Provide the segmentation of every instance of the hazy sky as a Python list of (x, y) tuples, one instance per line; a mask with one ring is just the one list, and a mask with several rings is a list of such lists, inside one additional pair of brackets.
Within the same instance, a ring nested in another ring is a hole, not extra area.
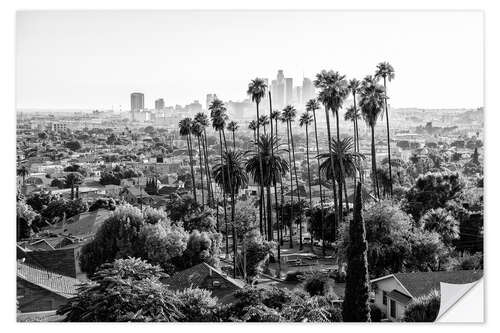
[(334, 69), (350, 77), (362, 78), (367, 74), (372, 74), (378, 62), (388, 61), (395, 67), (396, 77), (389, 85), (390, 104), (395, 107), (425, 107), (434, 108), (477, 107), (483, 105), (483, 20), (481, 12), (383, 12), (289, 11), (31, 11), (17, 13), (16, 72), (17, 108), (78, 108), (89, 109), (130, 108), (130, 92), (137, 91), (145, 93), (146, 107), (153, 107), (155, 98), (163, 97), (167, 105), (186, 104), (198, 98), (204, 106), (206, 93), (214, 92), (224, 100), (241, 100), (246, 98), (246, 88), (250, 79), (257, 77), (275, 78), (278, 69), (283, 69), (286, 77), (293, 77), (294, 85), (302, 83), (303, 76), (313, 78), (320, 69)]

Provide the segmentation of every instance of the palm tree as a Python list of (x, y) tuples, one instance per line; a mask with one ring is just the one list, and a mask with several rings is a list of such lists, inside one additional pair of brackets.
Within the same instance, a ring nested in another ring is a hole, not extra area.
[[(245, 163), (244, 158), (244, 153), (230, 150), (223, 153), (223, 157), (220, 163), (214, 166), (213, 171), (215, 181), (222, 187), (224, 192), (231, 195), (231, 220), (233, 239), (233, 277), (236, 277), (237, 240), (235, 220), (235, 207), (237, 195), (240, 189), (244, 187), (248, 184), (248, 177), (244, 168)], [(230, 181), (225, 181), (227, 179)]]
[[(260, 119), (259, 109), (259, 105), (261, 101), (264, 97), (267, 89), (267, 85), (264, 80), (265, 79), (259, 78), (255, 78), (248, 84), (247, 94), (251, 97), (252, 101), (256, 103), (256, 118), (258, 123)], [(260, 188), (259, 215), (260, 225), (262, 225), (263, 215), (263, 187)], [(259, 166), (262, 170), (262, 161), (260, 158), (260, 154), (258, 150), (261, 149), (257, 143), (257, 153), (259, 157)], [(257, 125), (257, 141), (260, 137), (260, 126), (259, 122)], [(261, 179), (259, 183), (263, 184), (262, 174), (260, 174)]]
[(388, 79), (389, 83), (395, 76), (394, 68), (387, 62), (382, 62), (377, 65), (377, 69), (375, 74), (375, 78), (380, 79), (378, 78), (383, 78), (384, 90), (385, 94), (384, 103), (385, 112), (386, 116), (387, 138), (387, 143), (389, 166), (390, 188), (390, 192), (391, 198), (393, 194), (392, 177), (391, 155), (390, 146), (390, 134), (389, 119), (387, 103), (387, 97), (388, 99), (386, 82)]
[[(359, 136), (358, 119), (362, 117), (359, 115), (359, 111), (357, 107), (356, 100), (356, 96), (359, 92), (360, 86), (360, 81), (354, 78), (349, 81), (349, 83), (348, 88), (352, 94), (353, 98), (353, 111), (352, 116), (349, 120), (353, 121), (354, 123), (355, 139), (355, 147), (357, 152), (361, 151), (360, 150), (359, 140)], [(347, 114), (346, 112), (346, 116), (347, 118)]]
[(230, 121), (227, 126), (227, 130), (231, 132), (232, 132), (233, 146), (233, 150), (236, 150), (235, 143), (235, 133), (237, 129), (238, 131), (239, 126), (237, 122), (235, 121)]
[(309, 196), (309, 203), (312, 208), (312, 202), (311, 181), (310, 167), (309, 154), (309, 134), (308, 129), (309, 125), (313, 123), (313, 118), (309, 113), (309, 111), (305, 111), (301, 116), (299, 120), (299, 126), (301, 127), (305, 127), (306, 137), (306, 156), (307, 172), (308, 176)]
[(26, 177), (29, 173), (28, 169), (25, 165), (21, 165), (16, 171), (17, 175), (22, 177), (23, 185), (25, 185), (25, 179)]
[[(288, 157), (289, 165), (291, 166), (292, 165), (292, 161), (290, 141), (290, 135), (289, 131), (288, 120), (285, 116), (284, 112), (283, 111), (280, 118), (282, 122), (286, 124), (287, 146)], [(291, 170), (289, 170), (290, 178), (290, 191), (289, 189), (290, 195), (290, 221), (293, 221), (294, 215), (293, 204), (294, 200), (293, 199), (294, 195), (293, 190), (293, 174)], [(289, 225), (289, 243), (290, 241), (289, 247), (293, 249), (293, 225), (291, 222)], [(282, 195), (284, 195), (283, 190), (282, 191)], [(282, 211), (282, 215), (283, 217), (283, 213)], [(283, 199), (282, 202), (284, 201)], [(283, 207), (283, 202), (282, 205)]]
[(321, 225), (322, 229), (321, 236), (323, 242), (322, 249), (323, 255), (327, 254), (326, 253), (326, 249), (324, 239), (325, 239), (324, 208), (323, 198), (322, 185), (320, 167), (320, 161), (319, 156), (320, 152), (319, 147), (318, 134), (317, 127), (316, 112), (320, 107), (319, 102), (315, 99), (310, 99), (306, 104), (306, 109), (308, 112), (312, 112), (313, 116), (315, 135), (316, 150), (318, 171), (318, 178), (320, 194), (321, 216)]
[[(331, 144), (330, 144), (332, 140), (331, 135), (330, 122), (329, 111), (332, 107), (331, 95), (329, 93), (330, 76), (329, 72), (323, 70), (316, 75), (316, 79), (314, 80), (314, 84), (316, 88), (320, 89), (318, 97), (318, 101), (324, 105), (325, 110), (325, 114), (327, 125), (327, 129), (328, 147), (330, 155), (331, 163), (334, 166), (333, 154), (331, 150)], [(337, 218), (334, 217), (334, 226), (333, 230), (337, 229), (336, 221), (340, 221), (341, 215), (339, 208), (336, 189), (335, 180), (332, 180), (332, 190), (334, 198), (334, 205)]]
[(335, 158), (335, 164), (332, 166), (329, 153), (320, 154), (319, 158), (324, 161), (320, 165), (320, 169), (325, 175), (327, 179), (332, 179), (334, 176), (337, 180), (342, 177), (340, 166), (340, 162), (344, 163), (345, 177), (354, 177), (360, 168), (360, 163), (365, 157), (364, 155), (354, 150), (353, 138), (348, 137), (338, 141), (333, 138), (331, 145), (331, 150)]
[(383, 111), (385, 96), (385, 89), (379, 84), (376, 81), (372, 76), (368, 76), (363, 80), (360, 92), (360, 100), (359, 102), (362, 115), (365, 121), (371, 127), (371, 142), (372, 176), (374, 191), (379, 199), (380, 198), (380, 194), (378, 185), (377, 176), (376, 153), (375, 148), (375, 134), (374, 130), (378, 118)]
[[(296, 185), (297, 191), (297, 198), (300, 203), (300, 190), (298, 180), (296, 164), (295, 151), (294, 141), (293, 138), (292, 123), (295, 119), (296, 115), (296, 110), (292, 105), (287, 105), (283, 110), (283, 116), (286, 121), (289, 128), (289, 132), (290, 140), (292, 146), (293, 164)], [(302, 239), (302, 219), (300, 219), (299, 232), (299, 248), (301, 249), (303, 248)]]
[(253, 120), (249, 122), (248, 128), (253, 131), (254, 142), (258, 141), (257, 140), (256, 131), (258, 126), (256, 121), (254, 120)]
[[(263, 182), (261, 185), (266, 188), (267, 200), (267, 220), (268, 224), (267, 229), (267, 236), (268, 240), (273, 240), (273, 229), (271, 216), (272, 212), (271, 205), (271, 194), (270, 187), (276, 179), (282, 177), (289, 169), (288, 163), (279, 155), (286, 151), (281, 148), (278, 137), (272, 137), (267, 134), (263, 134), (255, 144), (260, 146), (258, 150), (259, 154), (248, 152), (250, 155), (246, 165), (246, 171), (252, 175), (254, 181), (258, 184), (261, 178)], [(262, 169), (260, 169), (259, 160), (262, 161)]]
[(192, 124), (191, 129), (191, 133), (197, 138), (198, 148), (199, 162), (201, 187), (202, 201), (202, 206), (203, 208), (205, 204), (204, 192), (203, 165), (202, 152), (200, 140), (203, 134), (203, 130), (202, 127), (198, 122), (194, 121)]
[(268, 134), (266, 132), (266, 126), (270, 123), (269, 118), (267, 115), (261, 115), (259, 118), (259, 126), (262, 126), (264, 130), (264, 134)]
[[(202, 145), (204, 156), (206, 176), (207, 181), (208, 197), (208, 201), (209, 205), (213, 204), (214, 198), (213, 194), (211, 176), (208, 158), (208, 144), (207, 140), (206, 129), (209, 125), (209, 121), (207, 116), (204, 112), (199, 112), (194, 116), (194, 121), (199, 124), (201, 128), (203, 133), (202, 138)], [(217, 230), (219, 230), (218, 217), (218, 209), (217, 212)]]
[[(215, 131), (219, 133), (220, 156), (221, 164), (223, 163), (223, 147), (222, 132), (225, 126), (227, 118), (225, 105), (220, 99), (215, 98), (209, 106), (208, 108), (211, 112), (212, 126)], [(226, 241), (226, 255), (230, 254), (229, 253), (228, 232), (227, 211), (227, 207), (226, 192), (222, 190), (224, 213), (224, 218)], [(225, 178), (225, 174), (222, 172), (222, 188), (225, 188), (226, 184), (229, 180)]]
[(193, 195), (195, 202), (197, 202), (196, 187), (194, 173), (194, 168), (193, 164), (194, 164), (192, 155), (191, 134), (192, 123), (193, 123), (191, 118), (183, 118), (179, 123), (179, 132), (181, 136), (186, 136), (187, 143), (188, 147), (188, 151), (190, 162), (191, 173), (192, 183), (192, 189)]
[[(274, 135), (278, 137), (278, 121), (280, 118), (280, 112), (277, 110), (275, 110), (270, 112), (271, 126), (271, 130), (272, 128), (272, 122), (274, 119), (275, 125), (275, 133)], [(279, 214), (282, 218), (283, 214), (283, 205), (284, 201), (283, 184), (282, 177), (279, 178), (280, 186), (280, 190), (281, 194), (280, 199), (280, 204), (281, 214)], [(282, 220), (281, 221), (278, 229), (278, 233), (279, 245), (283, 245), (283, 228), (284, 224)], [(276, 206), (277, 204), (277, 190), (275, 185)], [(269, 95), (270, 97), (270, 102), (271, 100), (271, 95)], [(272, 108), (270, 105), (270, 110), (272, 110)], [(278, 206), (277, 209), (278, 211)]]
[[(359, 151), (359, 134), (357, 126), (357, 122), (361, 117), (361, 115), (358, 109), (353, 105), (354, 106), (348, 107), (344, 116), (344, 120), (353, 122), (353, 129), (354, 147), (354, 151), (360, 152)], [(354, 182), (356, 185), (356, 177), (354, 177)], [(361, 175), (360, 178), (361, 180)], [(355, 191), (354, 194), (356, 193)]]

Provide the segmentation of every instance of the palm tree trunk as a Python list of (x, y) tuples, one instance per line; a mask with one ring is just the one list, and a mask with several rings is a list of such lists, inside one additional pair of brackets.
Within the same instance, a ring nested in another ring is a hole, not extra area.
[(272, 217), (271, 198), (270, 184), (269, 183), (266, 187), (267, 201), (267, 219), (268, 225), (267, 230), (268, 236), (268, 240), (271, 241), (273, 240), (273, 234)]
[(372, 165), (372, 179), (374, 190), (374, 192), (377, 196), (377, 198), (380, 198), (380, 196), (378, 184), (378, 178), (376, 172), (376, 154), (375, 147), (374, 130), (374, 126), (371, 126), (371, 145)]
[(231, 212), (232, 227), (233, 241), (233, 278), (236, 278), (236, 269), (237, 249), (237, 240), (236, 227), (234, 222), (235, 214), (235, 195), (234, 190), (235, 189), (231, 188), (231, 203), (232, 207)]
[[(312, 199), (311, 178), (310, 169), (309, 148), (309, 141), (308, 124), (306, 124), (306, 151), (307, 172), (308, 178), (309, 198), (309, 206), (311, 210), (312, 208)], [(312, 232), (310, 232), (311, 246), (311, 250), (314, 251), (313, 246), (313, 239)]]
[(195, 202), (197, 202), (196, 188), (194, 172), (194, 168), (193, 163), (194, 165), (192, 154), (191, 136), (189, 133), (187, 137), (188, 149), (189, 157), (190, 161), (190, 165), (192, 182), (192, 189)]
[(289, 234), (290, 242), (289, 247), (293, 249), (293, 231), (292, 233), (293, 227), (294, 214), (293, 211), (293, 174), (291, 168), (292, 160), (291, 156), (290, 139), (289, 127), (289, 123), (287, 120), (287, 137), (288, 151), (290, 170), (289, 168), (290, 176), (290, 194), (291, 198), (290, 203), (290, 219)]
[(325, 111), (327, 124), (327, 128), (328, 146), (330, 157), (330, 162), (332, 166), (332, 188), (334, 199), (334, 204), (336, 215), (338, 217), (334, 217), (333, 230), (333, 239), (335, 242), (337, 234), (336, 229), (337, 231), (337, 224), (339, 220), (340, 222), (339, 215), (339, 210), (337, 198), (337, 192), (335, 183), (335, 179), (334, 160), (333, 153), (331, 148), (331, 144), (332, 140), (331, 139), (330, 120), (329, 116), (328, 109), (325, 104)]
[[(228, 232), (227, 211), (227, 205), (225, 189), (225, 172), (222, 172), (223, 184), (222, 194), (223, 196), (224, 216), (225, 232), (226, 239), (225, 239), (226, 259), (229, 255), (229, 247), (228, 236), (229, 236)], [(223, 158), (223, 151), (222, 134), (220, 130), (219, 133), (220, 151), (221, 165), (224, 165)]]
[[(283, 185), (282, 176), (281, 174), (279, 178), (280, 186), (280, 190), (281, 194), (280, 199), (280, 208), (281, 212), (280, 217), (281, 221), (278, 229), (278, 233), (279, 243), (281, 247), (283, 244), (283, 237), (284, 223), (283, 216), (284, 210), (283, 206), (284, 202), (284, 198)], [(278, 137), (278, 121), (279, 120), (275, 119), (275, 127), (276, 137)], [(277, 204), (277, 198), (276, 200), (276, 206)], [(275, 190), (276, 192), (276, 187)], [(277, 197), (277, 192), (276, 195)]]
[[(343, 220), (343, 213), (342, 196), (341, 191), (342, 187), (342, 183), (344, 185), (344, 189), (346, 190), (346, 182), (344, 166), (343, 160), (342, 151), (339, 151), (339, 162), (341, 171), (339, 185), (339, 193), (340, 213), (340, 217), (339, 221), (342, 222)], [(338, 110), (336, 110), (335, 114), (336, 120), (337, 138), (337, 142), (340, 143), (340, 138), (339, 117)], [(347, 192), (345, 191), (345, 199), (346, 207), (348, 207), (348, 205)]]
[(260, 142), (260, 131), (259, 116), (260, 118), (259, 109), (259, 104), (257, 101), (256, 104), (257, 126), (257, 151), (259, 162), (259, 170), (260, 190), (261, 194), (260, 199), (259, 218), (262, 224), (262, 220), (264, 219), (263, 214), (263, 183), (263, 177), (262, 173), (263, 169), (261, 156), (260, 153), (259, 140)]
[(324, 213), (324, 209), (323, 196), (321, 178), (320, 165), (320, 161), (319, 154), (320, 156), (317, 128), (316, 114), (314, 108), (313, 111), (314, 125), (315, 133), (315, 137), (317, 157), (318, 180), (319, 184), (320, 196), (321, 218), (321, 231), (322, 247), (322, 251), (323, 255), (326, 255), (325, 238), (325, 232)]
[(235, 142), (235, 132), (233, 129), (232, 133), (233, 143), (233, 150), (236, 151)]
[(198, 136), (197, 135), (198, 146), (199, 160), (200, 172), (201, 184), (202, 202), (202, 206), (204, 209), (205, 201), (204, 192), (204, 188), (203, 181), (204, 183), (203, 174), (203, 167), (202, 154), (200, 141), (200, 137)]
[(388, 158), (389, 168), (390, 187), (390, 192), (391, 198), (393, 195), (393, 188), (392, 167), (391, 160), (390, 139), (390, 132), (389, 119), (387, 101), (386, 77), (384, 75), (384, 90), (386, 95), (384, 99), (384, 103), (386, 116), (387, 138)]
[[(300, 201), (300, 190), (298, 180), (297, 170), (296, 166), (295, 149), (294, 144), (292, 126), (290, 121), (289, 127), (290, 125), (290, 135), (292, 147), (293, 161), (294, 171), (295, 175), (295, 179), (297, 191), (297, 199), (299, 203)], [(301, 251), (303, 247), (302, 238), (302, 219), (300, 216), (299, 223), (299, 240), (300, 240), (299, 244), (299, 248)]]

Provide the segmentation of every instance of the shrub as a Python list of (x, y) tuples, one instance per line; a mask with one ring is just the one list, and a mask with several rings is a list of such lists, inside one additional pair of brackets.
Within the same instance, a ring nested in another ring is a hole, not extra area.
[(304, 280), (303, 286), (304, 290), (308, 292), (310, 296), (315, 296), (319, 295), (322, 296), (327, 293), (327, 289), (328, 275), (318, 272), (314, 272), (306, 275), (305, 282)]
[(382, 311), (373, 303), (371, 303), (369, 304), (370, 312), (370, 316), (371, 322), (381, 322), (383, 315)]
[(204, 289), (194, 288), (188, 288), (181, 291), (177, 291), (175, 294), (180, 303), (178, 309), (183, 315), (182, 321), (191, 322), (207, 322), (214, 321), (214, 315), (217, 308), (217, 298), (212, 296), (210, 291)]
[(422, 296), (418, 297), (409, 303), (406, 308), (403, 321), (410, 322), (431, 322), (435, 321), (439, 312), (440, 304), (440, 293), (436, 290), (432, 290), (429, 294)]

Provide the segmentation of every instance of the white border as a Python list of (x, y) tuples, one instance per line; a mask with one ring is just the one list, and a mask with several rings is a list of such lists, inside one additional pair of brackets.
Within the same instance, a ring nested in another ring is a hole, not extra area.
[[(486, 225), (485, 229), (486, 251), (486, 279), (490, 281), (498, 281), (498, 269), (494, 262), (489, 260), (491, 254), (494, 259), (500, 242), (495, 239), (499, 234), (498, 211), (493, 209), (498, 201), (498, 171), (500, 159), (496, 146), (500, 140), (500, 131), (498, 127), (500, 123), (499, 86), (499, 45), (500, 17), (497, 5), (498, 1), (477, 0), (473, 1), (457, 0), (425, 0), (415, 1), (381, 0), (351, 0), (338, 3), (326, 0), (313, 0), (303, 1), (293, 0), (281, 1), (259, 0), (245, 1), (217, 0), (205, 1), (201, 0), (165, 1), (145, 0), (137, 1), (123, 0), (114, 2), (105, 0), (67, 1), (61, 0), (21, 0), (17, 1), (3, 0), (0, 4), (1, 43), (0, 98), (2, 108), (1, 135), (3, 161), (0, 165), (2, 169), (2, 184), (0, 192), (2, 206), (2, 237), (3, 271), (1, 284), (2, 290), (1, 305), (2, 323), (6, 330), (65, 332), (69, 331), (86, 332), (90, 329), (111, 329), (110, 324), (89, 325), (41, 324), (16, 324), (14, 311), (15, 287), (14, 261), (15, 223), (15, 201), (14, 197), (15, 185), (15, 97), (14, 85), (15, 37), (15, 11), (29, 9), (276, 9), (395, 10), (485, 10), (486, 45), (485, 62), (486, 79), (491, 79), (485, 86), (486, 126), (487, 135), (486, 142), (487, 159), (486, 170)], [(426, 324), (425, 328), (420, 325), (407, 325), (403, 327), (399, 324), (380, 325), (346, 324), (323, 325), (313, 324), (315, 331), (347, 330), (348, 326), (372, 331), (380, 329), (388, 332), (417, 331), (424, 329), (449, 329), (457, 332), (491, 328), (498, 322), (498, 301), (494, 295), (500, 295), (498, 283), (487, 284), (488, 293), (484, 296), (490, 304), (486, 306), (486, 325), (446, 325)], [(286, 330), (287, 333), (307, 329), (305, 324), (280, 326), (269, 324), (250, 325), (246, 324), (223, 324), (184, 324), (183, 329), (178, 325), (141, 325), (148, 330), (190, 329), (223, 332), (266, 330)], [(117, 329), (127, 332), (136, 332), (139, 326), (125, 323)]]

